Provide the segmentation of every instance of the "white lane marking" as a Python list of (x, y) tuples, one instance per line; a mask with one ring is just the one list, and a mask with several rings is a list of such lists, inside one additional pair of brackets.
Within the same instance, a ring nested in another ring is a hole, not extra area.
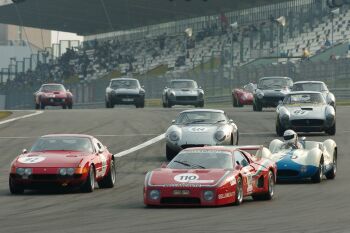
[(27, 118), (38, 115), (43, 113), (43, 111), (36, 111), (36, 112), (22, 116), (9, 119), (8, 120), (0, 121), (0, 125), (1, 125), (15, 121)]
[(164, 133), (160, 135), (147, 141), (143, 143), (129, 149), (123, 151), (113, 155), (115, 156), (113, 157), (122, 157), (126, 155), (134, 152), (144, 148), (153, 144), (165, 138), (165, 133)]

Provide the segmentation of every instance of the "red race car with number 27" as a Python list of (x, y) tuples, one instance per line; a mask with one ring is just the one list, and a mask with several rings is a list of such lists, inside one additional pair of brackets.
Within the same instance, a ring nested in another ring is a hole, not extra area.
[[(206, 206), (218, 206), (232, 204), (239, 205), (243, 202), (243, 198), (247, 196), (251, 196), (256, 200), (269, 200), (273, 198), (274, 192), (274, 186), (276, 179), (276, 164), (271, 160), (262, 158), (262, 153), (269, 153), (268, 149), (261, 146), (214, 146), (212, 147), (189, 148), (182, 151), (164, 168), (156, 169), (146, 174), (144, 186), (144, 204), (148, 206), (175, 205)], [(251, 155), (252, 152), (256, 152), (256, 156)]]
[(88, 135), (74, 134), (57, 134), (43, 136), (38, 139), (32, 147), (30, 151), (23, 150), (22, 154), (15, 158), (11, 165), (11, 169), (9, 177), (9, 189), (12, 194), (19, 194), (23, 193), (25, 189), (36, 189), (58, 187), (80, 187), (81, 191), (86, 192), (93, 192), (96, 180), (100, 188), (113, 188), (116, 178), (116, 170), (114, 161), (114, 157), (100, 141), (93, 137)]

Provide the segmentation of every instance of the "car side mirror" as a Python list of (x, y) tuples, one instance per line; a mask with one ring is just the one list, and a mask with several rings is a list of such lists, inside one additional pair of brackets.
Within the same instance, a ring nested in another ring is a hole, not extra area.
[(235, 169), (238, 170), (242, 169), (242, 165), (238, 162), (240, 161), (236, 161), (236, 164)]
[(173, 120), (171, 122), (172, 124), (176, 124), (174, 123), (177, 121)]
[(70, 92), (70, 89), (65, 90), (68, 92)]
[(301, 140), (301, 141), (305, 141), (306, 139), (306, 137), (302, 137)]
[(23, 149), (22, 152), (24, 154), (28, 153), (27, 149)]
[(98, 154), (101, 154), (105, 151), (103, 149), (99, 149), (98, 152)]
[(229, 119), (229, 123), (233, 123), (235, 122), (231, 119)]
[(168, 87), (166, 85), (164, 89), (168, 89)]
[(160, 167), (162, 168), (166, 168), (168, 164), (167, 162), (163, 162), (163, 164), (162, 162)]

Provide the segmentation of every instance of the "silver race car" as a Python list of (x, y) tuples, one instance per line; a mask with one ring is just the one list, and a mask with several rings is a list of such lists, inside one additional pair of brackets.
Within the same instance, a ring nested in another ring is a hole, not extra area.
[(327, 86), (324, 82), (320, 81), (298, 81), (293, 84), (292, 91), (314, 91), (321, 92), (324, 97), (325, 98), (327, 103), (335, 108), (336, 108), (336, 99), (333, 93), (330, 92)]
[(276, 109), (277, 114), (276, 121), (276, 132), (278, 136), (282, 136), (285, 130), (290, 129), (300, 132), (320, 132), (324, 131), (330, 135), (335, 135), (336, 131), (336, 115), (334, 107), (326, 103), (324, 96), (320, 92), (304, 91), (298, 92), (292, 92), (286, 95), (284, 99)]
[(337, 168), (337, 146), (334, 140), (328, 139), (323, 142), (310, 141), (306, 141), (304, 136), (300, 142), (298, 141), (296, 146), (282, 141), (278, 139), (272, 141), (269, 146), (270, 153), (263, 154), (262, 157), (268, 158), (276, 162), (277, 168), (277, 180), (282, 181), (293, 181), (309, 179), (316, 183), (320, 182), (324, 176), (328, 179), (335, 179)]
[(164, 90), (162, 95), (162, 99), (163, 107), (166, 108), (166, 107), (170, 108), (175, 105), (193, 105), (196, 107), (204, 107), (204, 91), (198, 87), (197, 83), (193, 80), (183, 79), (177, 79), (175, 80), (171, 80), (168, 85)]
[(224, 111), (220, 110), (203, 109), (199, 110), (188, 110), (181, 112), (173, 122), (173, 124), (166, 130), (166, 156), (169, 161), (179, 152), (183, 149), (191, 147), (202, 147), (208, 145), (238, 145), (239, 136), (237, 126), (228, 117)]

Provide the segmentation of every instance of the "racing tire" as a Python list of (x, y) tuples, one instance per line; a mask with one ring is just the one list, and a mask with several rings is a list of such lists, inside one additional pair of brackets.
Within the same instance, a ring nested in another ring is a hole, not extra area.
[(166, 157), (168, 161), (171, 161), (177, 154), (177, 152), (173, 150), (167, 145), (166, 146)]
[(85, 182), (81, 188), (81, 191), (87, 193), (93, 192), (93, 191), (95, 188), (95, 171), (93, 166), (91, 165), (89, 169), (87, 178)]
[(336, 123), (334, 123), (332, 127), (326, 130), (326, 132), (327, 134), (332, 136), (336, 134)]
[(62, 105), (62, 109), (67, 109), (67, 106), (66, 105)]
[(197, 106), (197, 107), (202, 108), (204, 107), (204, 100), (202, 101), (200, 101)]
[(68, 105), (68, 109), (72, 109), (73, 108), (73, 104), (71, 103), (69, 104)]
[(263, 108), (262, 104), (258, 102), (256, 105), (256, 111), (261, 112)]
[(24, 192), (24, 188), (22, 186), (18, 185), (16, 185), (13, 181), (11, 177), (9, 179), (9, 189), (11, 194), (23, 194)]
[(236, 182), (236, 183), (235, 200), (234, 205), (239, 206), (241, 203), (242, 205), (243, 199), (243, 189), (242, 178), (239, 176)]
[(106, 175), (102, 180), (98, 182), (99, 188), (113, 188), (116, 180), (116, 172), (115, 161), (112, 159), (110, 162), (110, 167), (107, 174)]
[(316, 172), (311, 178), (312, 182), (315, 183), (320, 183), (322, 181), (323, 173), (323, 157), (321, 157), (320, 161), (319, 166)]
[(337, 151), (336, 148), (333, 154), (333, 164), (332, 169), (325, 174), (326, 178), (329, 179), (334, 179), (336, 177), (337, 167)]
[(252, 195), (253, 200), (272, 200), (274, 195), (275, 178), (273, 172), (270, 170), (268, 174), (268, 192), (264, 193), (265, 194), (256, 195)]
[(237, 130), (236, 138), (236, 142), (235, 145), (237, 146), (239, 142), (239, 131)]
[(35, 103), (35, 108), (36, 110), (40, 109), (40, 105)]
[(167, 106), (165, 102), (162, 102), (162, 107), (164, 108), (168, 107)]
[(238, 102), (235, 96), (233, 96), (233, 107), (238, 107)]
[(284, 130), (281, 125), (279, 119), (277, 119), (276, 122), (276, 132), (277, 136), (282, 137), (284, 133)]
[(40, 109), (45, 109), (45, 105), (41, 102), (39, 103)]

